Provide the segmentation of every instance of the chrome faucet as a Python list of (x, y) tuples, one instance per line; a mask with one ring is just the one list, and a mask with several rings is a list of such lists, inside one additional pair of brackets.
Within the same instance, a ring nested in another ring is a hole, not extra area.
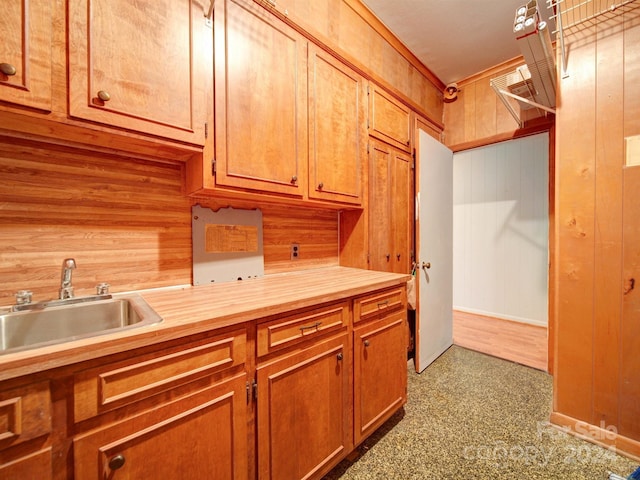
[(59, 292), (59, 299), (63, 300), (64, 299), (72, 298), (74, 295), (72, 283), (72, 271), (76, 268), (76, 264), (74, 258), (68, 258), (63, 261), (62, 265), (61, 282)]

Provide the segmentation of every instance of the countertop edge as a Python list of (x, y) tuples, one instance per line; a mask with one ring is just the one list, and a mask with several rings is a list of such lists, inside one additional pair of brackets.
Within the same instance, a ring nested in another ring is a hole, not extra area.
[[(340, 267), (326, 267), (316, 269), (277, 274), (260, 278), (265, 290), (277, 291), (278, 286), (268, 287), (271, 282), (287, 286), (288, 282), (310, 281), (308, 276), (325, 275), (323, 281), (358, 276), (359, 280), (351, 285), (319, 288), (297, 294), (289, 293), (290, 300), (283, 300), (278, 297), (270, 301), (263, 299), (253, 307), (243, 304), (227, 307), (226, 314), (214, 315), (210, 313), (215, 307), (216, 301), (211, 301), (212, 308), (191, 309), (187, 314), (192, 316), (188, 320), (180, 319), (173, 309), (167, 306), (172, 300), (191, 295), (199, 289), (201, 292), (233, 290), (241, 292), (246, 286), (237, 285), (172, 288), (165, 290), (130, 292), (141, 296), (165, 320), (161, 323), (127, 331), (108, 334), (22, 351), (0, 355), (0, 381), (10, 380), (21, 376), (67, 366), (102, 357), (214, 330), (222, 329), (299, 309), (359, 296), (369, 292), (401, 285), (412, 277), (407, 274), (396, 274)], [(253, 286), (246, 282), (249, 298)], [(200, 305), (208, 305), (205, 299)]]

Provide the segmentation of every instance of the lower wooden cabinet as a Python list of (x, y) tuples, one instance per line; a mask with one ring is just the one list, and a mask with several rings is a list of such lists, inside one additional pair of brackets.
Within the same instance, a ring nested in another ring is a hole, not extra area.
[(352, 439), (350, 418), (351, 408), (348, 337), (346, 333), (328, 340), (313, 342), (307, 347), (257, 366), (257, 393), (258, 479), (289, 479), (318, 478), (352, 449)]
[(246, 374), (242, 373), (231, 379), (200, 391), (193, 395), (166, 404), (149, 411), (95, 430), (74, 439), (74, 479), (108, 479), (147, 480), (152, 478), (165, 479), (246, 479), (248, 474)]
[(0, 385), (0, 479), (52, 479), (52, 449), (50, 445), (52, 429), (52, 407), (50, 381), (45, 380), (15, 387), (4, 388)]
[(357, 445), (372, 433), (406, 402), (407, 394), (407, 350), (408, 332), (406, 311), (402, 310), (388, 315), (381, 320), (373, 321), (354, 329), (354, 424), (355, 444)]
[(52, 450), (50, 446), (46, 448), (8, 461), (0, 461), (0, 479), (43, 480), (52, 479)]
[(12, 380), (0, 384), (0, 479), (138, 480), (159, 479), (211, 480), (280, 479), (320, 479), (406, 402), (407, 364), (406, 290), (402, 283), (353, 296), (198, 334)]

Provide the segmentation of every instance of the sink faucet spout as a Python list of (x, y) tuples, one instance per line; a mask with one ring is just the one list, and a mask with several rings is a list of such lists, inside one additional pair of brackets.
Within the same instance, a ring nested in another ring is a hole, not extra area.
[(63, 299), (72, 298), (74, 295), (72, 283), (72, 271), (76, 268), (76, 264), (74, 258), (68, 258), (63, 261), (62, 266), (61, 281), (59, 293), (59, 299)]

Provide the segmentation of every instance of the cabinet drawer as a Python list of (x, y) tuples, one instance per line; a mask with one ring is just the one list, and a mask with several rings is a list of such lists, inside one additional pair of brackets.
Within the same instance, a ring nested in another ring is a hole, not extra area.
[(202, 339), (159, 352), (150, 353), (127, 361), (109, 364), (83, 371), (74, 376), (74, 402), (75, 420), (79, 421), (165, 391), (203, 376), (218, 372), (244, 363), (246, 356), (246, 331), (242, 329), (214, 337)]
[(337, 330), (349, 324), (349, 302), (335, 304), (259, 324), (257, 334), (257, 348), (259, 356), (264, 355), (327, 332)]
[(358, 298), (354, 302), (354, 322), (375, 318), (380, 318), (380, 316), (396, 310), (406, 308), (406, 288), (405, 286), (382, 291), (379, 291), (367, 296)]
[(0, 450), (15, 445), (51, 432), (51, 399), (49, 382), (45, 381), (0, 392)]

